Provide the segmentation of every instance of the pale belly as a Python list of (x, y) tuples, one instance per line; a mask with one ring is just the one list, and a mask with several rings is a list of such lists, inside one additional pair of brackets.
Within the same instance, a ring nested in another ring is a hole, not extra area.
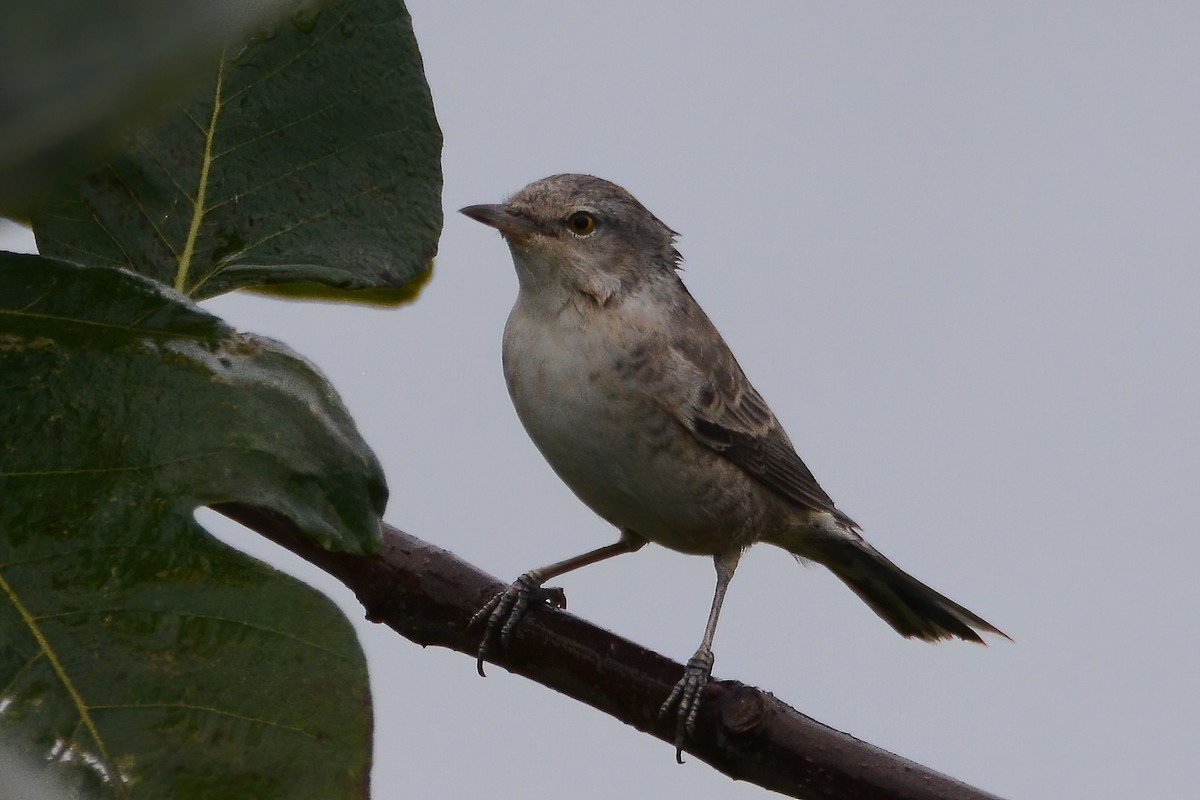
[(534, 336), (519, 319), (510, 318), (504, 337), (505, 375), (516, 411), (532, 440), (557, 474), (585, 504), (610, 523), (682, 552), (714, 554), (746, 546), (760, 535), (763, 521), (748, 511), (758, 506), (749, 495), (762, 491), (739, 470), (699, 444), (665, 408), (649, 388), (638, 384), (620, 367), (631, 345), (585, 335), (585, 327), (564, 325), (549, 332), (542, 326)]

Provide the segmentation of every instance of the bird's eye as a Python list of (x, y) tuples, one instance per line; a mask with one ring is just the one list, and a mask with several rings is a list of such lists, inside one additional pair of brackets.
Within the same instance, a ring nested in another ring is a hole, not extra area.
[(595, 219), (590, 213), (579, 211), (572, 214), (567, 218), (566, 223), (569, 230), (573, 233), (580, 236), (585, 236), (591, 233), (595, 229), (596, 223)]

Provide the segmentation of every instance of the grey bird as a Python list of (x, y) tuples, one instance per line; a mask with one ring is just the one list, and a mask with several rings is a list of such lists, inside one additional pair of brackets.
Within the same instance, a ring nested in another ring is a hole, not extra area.
[(545, 582), (571, 570), (654, 543), (685, 553), (712, 556), (717, 570), (716, 588), (701, 644), (659, 712), (663, 716), (675, 709), (677, 758), (686, 734), (691, 734), (714, 661), (712, 643), (722, 603), (742, 552), (757, 541), (773, 544), (801, 559), (825, 565), (901, 635), (929, 641), (956, 638), (982, 643), (981, 632), (1007, 636), (990, 623), (904, 572), (864, 540), (856, 523), (836, 507), (798, 455), (774, 414), (745, 376), (726, 343), (679, 278), (674, 233), (621, 186), (593, 176), (564, 173), (533, 182), (502, 204), (468, 206), (461, 213), (498, 230), (510, 247), (520, 288), (503, 335), (503, 370), (514, 407), (529, 436), (556, 473), (588, 507), (622, 531), (618, 542), (526, 573), (479, 611), (475, 621), (486, 625), (479, 653), (479, 669), (496, 644), (506, 645), (531, 602), (562, 606), (562, 591), (542, 588)]

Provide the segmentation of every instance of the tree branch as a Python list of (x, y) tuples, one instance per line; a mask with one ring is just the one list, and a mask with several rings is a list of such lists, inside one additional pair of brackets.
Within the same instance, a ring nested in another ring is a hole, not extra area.
[[(893, 800), (998, 800), (991, 795), (831, 728), (797, 712), (768, 693), (735, 681), (711, 681), (686, 751), (729, 776), (804, 800), (851, 798)], [(216, 510), (258, 532), (338, 578), (357, 594), (369, 620), (385, 624), (417, 644), (444, 646), (475, 657), (480, 631), (466, 629), (471, 616), (505, 585), (442, 549), (383, 524), (383, 545), (378, 555), (360, 556), (325, 551), (303, 535), (286, 517), (267, 509), (237, 504), (222, 504)], [(658, 719), (658, 708), (684, 670), (684, 666), (565, 612), (542, 608), (531, 610), (517, 630), (511, 646), (493, 659), (501, 666), (587, 704), (668, 743), (674, 743), (674, 718)]]

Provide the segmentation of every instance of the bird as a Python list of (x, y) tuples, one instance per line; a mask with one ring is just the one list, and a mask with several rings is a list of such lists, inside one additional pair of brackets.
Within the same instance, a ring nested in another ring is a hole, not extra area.
[(525, 612), (533, 605), (565, 606), (565, 595), (543, 584), (572, 570), (639, 549), (651, 542), (682, 553), (712, 557), (717, 581), (701, 643), (659, 710), (660, 718), (674, 714), (677, 760), (694, 725), (715, 660), (712, 647), (722, 605), (739, 560), (749, 546), (761, 542), (778, 546), (802, 561), (824, 565), (900, 635), (930, 642), (954, 638), (983, 644), (983, 633), (1009, 637), (992, 624), (903, 571), (864, 539), (857, 524), (837, 507), (802, 460), (772, 410), (748, 380), (727, 344), (680, 279), (681, 260), (674, 232), (620, 185), (589, 174), (556, 174), (531, 183), (502, 203), (466, 206), (460, 213), (499, 231), (510, 250), (520, 287), (502, 336), (503, 376), (521, 424), (552, 469), (583, 503), (620, 531), (618, 541), (525, 573), (481, 608), (471, 623), (485, 627), (478, 653), (478, 670), (497, 647), (506, 647)]

